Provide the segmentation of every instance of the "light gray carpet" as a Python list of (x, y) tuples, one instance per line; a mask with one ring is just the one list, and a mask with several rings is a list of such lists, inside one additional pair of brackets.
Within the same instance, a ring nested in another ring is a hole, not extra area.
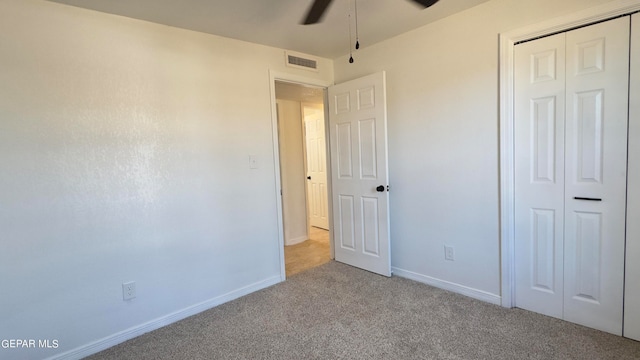
[(323, 265), (291, 277), (285, 282), (236, 300), (129, 341), (95, 355), (90, 359), (640, 359), (640, 343), (559, 320), (518, 309), (506, 309), (398, 277), (386, 278), (334, 262)]

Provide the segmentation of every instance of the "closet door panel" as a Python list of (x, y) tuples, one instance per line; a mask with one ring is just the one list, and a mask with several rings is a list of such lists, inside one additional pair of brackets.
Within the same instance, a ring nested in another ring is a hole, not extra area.
[(565, 97), (564, 85), (565, 73), (565, 33), (517, 45), (515, 49), (516, 64), (515, 85), (516, 89), (515, 120), (515, 160), (516, 168), (515, 177), (516, 187), (515, 219), (516, 223), (515, 246), (516, 276), (516, 303), (518, 307), (555, 317), (562, 318), (563, 296), (563, 258), (564, 174), (564, 119)]
[(624, 268), (627, 150), (629, 55), (629, 18), (625, 17), (567, 32), (566, 37), (567, 66), (566, 77), (565, 189), (564, 280), (564, 318), (569, 321), (616, 334), (622, 335)]

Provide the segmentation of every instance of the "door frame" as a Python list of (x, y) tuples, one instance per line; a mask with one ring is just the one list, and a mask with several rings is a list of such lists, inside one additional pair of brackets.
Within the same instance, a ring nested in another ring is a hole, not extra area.
[(330, 161), (330, 151), (328, 133), (328, 113), (327, 90), (334, 83), (321, 80), (273, 70), (269, 70), (269, 75), (271, 99), (272, 136), (274, 160), (274, 171), (277, 221), (278, 235), (278, 248), (280, 260), (280, 277), (282, 282), (286, 280), (284, 249), (284, 231), (283, 214), (281, 172), (279, 144), (278, 119), (275, 86), (276, 81), (322, 88), (324, 93), (324, 105), (326, 150), (327, 172), (327, 181), (328, 203), (330, 255), (331, 260), (335, 258), (334, 251), (332, 214), (332, 191)]
[(640, 4), (635, 0), (618, 0), (598, 6), (542, 22), (499, 34), (499, 106), (500, 162), (500, 236), (501, 270), (501, 305), (508, 308), (515, 307), (515, 170), (514, 101), (515, 97), (514, 78), (514, 47), (516, 43), (562, 32), (606, 20), (640, 11)]

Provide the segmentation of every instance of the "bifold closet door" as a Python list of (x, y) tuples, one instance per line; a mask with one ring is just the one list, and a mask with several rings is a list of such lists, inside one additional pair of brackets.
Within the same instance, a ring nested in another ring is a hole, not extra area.
[(516, 183), (516, 306), (617, 334), (622, 334), (622, 322), (624, 267), (627, 121), (629, 50), (629, 16), (516, 45), (515, 99)]
[(563, 266), (564, 166), (565, 90), (565, 33), (517, 45), (515, 51), (515, 84), (516, 102), (515, 141), (516, 235), (515, 259), (516, 267), (516, 303), (518, 307), (559, 318), (563, 318)]
[(565, 197), (564, 276), (565, 284), (564, 307), (564, 319), (569, 321), (616, 334), (622, 335), (626, 209), (628, 94), (629, 74), (629, 16), (568, 32), (567, 37), (565, 170)]

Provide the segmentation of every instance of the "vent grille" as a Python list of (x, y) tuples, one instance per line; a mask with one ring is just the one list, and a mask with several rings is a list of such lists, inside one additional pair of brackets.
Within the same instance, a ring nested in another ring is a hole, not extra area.
[(288, 60), (289, 64), (300, 66), (313, 69), (317, 69), (317, 61), (303, 58), (291, 55), (288, 55)]
[(286, 52), (286, 62), (287, 66), (295, 67), (314, 71), (318, 71), (318, 61), (312, 57), (306, 56), (303, 54), (295, 54), (290, 52)]

